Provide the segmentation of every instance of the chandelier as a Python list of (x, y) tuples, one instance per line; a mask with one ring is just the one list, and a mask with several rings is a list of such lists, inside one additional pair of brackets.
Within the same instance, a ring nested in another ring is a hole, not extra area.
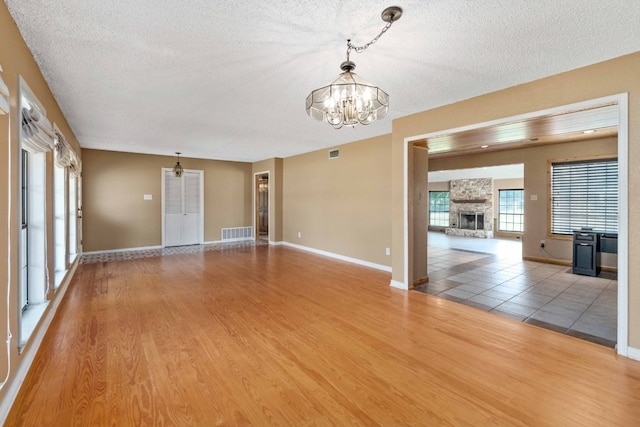
[(338, 130), (343, 126), (354, 126), (358, 124), (367, 125), (386, 116), (388, 109), (389, 96), (385, 91), (363, 79), (353, 72), (356, 64), (350, 60), (351, 50), (360, 53), (376, 42), (402, 15), (402, 8), (395, 6), (386, 8), (382, 13), (380, 18), (387, 23), (380, 33), (370, 42), (362, 46), (356, 46), (352, 44), (350, 38), (347, 42), (346, 60), (340, 66), (342, 73), (332, 83), (311, 92), (306, 99), (306, 113), (316, 120), (325, 121)]
[(177, 157), (177, 161), (174, 167), (173, 168), (173, 172), (175, 177), (181, 177), (183, 174), (184, 170), (180, 163), (179, 158), (180, 152), (176, 152)]

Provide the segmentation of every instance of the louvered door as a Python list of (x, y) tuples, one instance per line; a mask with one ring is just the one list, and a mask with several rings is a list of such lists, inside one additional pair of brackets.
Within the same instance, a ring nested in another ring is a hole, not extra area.
[(177, 246), (203, 243), (203, 212), (202, 208), (203, 180), (203, 171), (196, 171), (186, 170), (181, 177), (175, 177), (171, 169), (163, 169), (163, 186), (164, 228), (163, 241), (164, 246)]

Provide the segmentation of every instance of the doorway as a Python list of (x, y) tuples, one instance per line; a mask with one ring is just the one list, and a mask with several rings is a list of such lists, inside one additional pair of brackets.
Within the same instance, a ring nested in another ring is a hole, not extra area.
[(269, 173), (267, 172), (255, 174), (255, 220), (256, 240), (269, 240)]
[[(600, 107), (614, 104), (617, 117), (618, 147), (618, 153), (626, 153), (628, 148), (628, 94), (619, 94), (521, 115), (488, 122), (435, 132), (428, 134), (405, 138), (404, 142), (405, 186), (405, 197), (404, 256), (405, 288), (409, 288), (410, 278), (409, 260), (417, 255), (409, 250), (410, 227), (414, 229), (416, 217), (410, 218), (408, 214), (410, 207), (407, 196), (415, 184), (409, 184), (411, 174), (409, 156), (410, 150), (414, 142), (441, 135), (445, 135), (506, 123), (568, 112)], [(628, 160), (626, 156), (621, 155), (618, 159), (619, 186), (618, 190), (619, 198), (618, 234), (617, 317), (617, 333), (616, 348), (619, 355), (628, 356), (628, 253), (628, 202), (627, 198), (628, 180)]]
[(173, 170), (168, 168), (162, 168), (162, 247), (200, 244), (203, 242), (204, 218), (203, 211), (204, 201), (203, 197), (204, 171), (200, 170), (185, 170), (180, 177), (175, 176)]

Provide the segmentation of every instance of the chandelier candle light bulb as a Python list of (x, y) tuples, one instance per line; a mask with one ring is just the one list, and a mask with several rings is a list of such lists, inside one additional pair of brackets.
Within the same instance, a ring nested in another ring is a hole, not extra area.
[(354, 50), (360, 53), (378, 40), (402, 14), (402, 8), (393, 6), (385, 9), (380, 17), (387, 23), (381, 32), (370, 42), (363, 46), (356, 46), (351, 43), (351, 39), (347, 40), (347, 60), (340, 65), (342, 72), (332, 83), (311, 92), (306, 99), (306, 111), (309, 116), (320, 121), (325, 121), (335, 128), (338, 129), (344, 126), (354, 126), (358, 124), (367, 125), (386, 116), (388, 110), (389, 96), (386, 92), (363, 79), (353, 72), (356, 64), (350, 60), (350, 52)]

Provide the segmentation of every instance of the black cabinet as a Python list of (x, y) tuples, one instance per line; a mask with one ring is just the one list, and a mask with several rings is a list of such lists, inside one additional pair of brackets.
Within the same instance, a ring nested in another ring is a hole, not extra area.
[(599, 237), (600, 245), (600, 249), (602, 253), (607, 253), (618, 254), (618, 235), (611, 233), (602, 233)]
[(592, 231), (573, 231), (573, 273), (592, 276), (597, 276), (600, 271), (600, 234)]

